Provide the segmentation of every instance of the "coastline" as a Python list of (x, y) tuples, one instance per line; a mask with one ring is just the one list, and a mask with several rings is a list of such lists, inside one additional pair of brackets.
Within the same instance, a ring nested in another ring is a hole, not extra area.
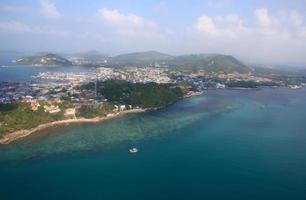
[[(121, 117), (124, 115), (131, 113), (136, 113), (150, 111), (161, 109), (161, 107), (154, 107), (156, 108), (141, 109), (141, 108), (126, 110), (114, 113), (110, 113), (106, 116), (91, 118), (84, 118), (68, 119), (41, 124), (31, 129), (24, 129), (12, 132), (5, 135), (1, 138), (0, 139), (0, 145), (5, 145), (10, 143), (19, 139), (40, 131), (57, 126), (65, 126), (73, 124), (92, 123), (96, 123), (104, 121)], [(192, 93), (185, 94), (181, 99), (189, 98), (203, 94), (203, 92), (190, 92)], [(265, 87), (253, 88), (238, 88), (234, 87), (232, 88), (227, 88), (225, 89), (234, 90), (259, 90)], [(280, 87), (271, 87), (273, 88), (278, 88)]]
[(201, 92), (191, 92), (187, 94), (184, 95), (183, 98), (188, 98), (201, 95), (202, 93), (203, 95), (203, 91)]
[(54, 126), (61, 125), (67, 125), (81, 123), (96, 123), (101, 122), (107, 120), (118, 118), (130, 113), (138, 113), (147, 111), (147, 109), (130, 109), (132, 110), (127, 110), (115, 113), (111, 113), (106, 116), (100, 117), (91, 118), (87, 118), (69, 119), (51, 122), (43, 124), (31, 129), (26, 129), (20, 130), (10, 133), (9, 133), (2, 138), (0, 140), (0, 145), (2, 144), (3, 145), (8, 144), (19, 139), (27, 136), (34, 133)]

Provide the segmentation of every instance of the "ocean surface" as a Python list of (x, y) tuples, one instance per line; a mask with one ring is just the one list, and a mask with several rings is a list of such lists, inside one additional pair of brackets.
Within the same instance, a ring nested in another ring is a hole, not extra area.
[(41, 72), (48, 72), (46, 71), (55, 72), (86, 72), (92, 69), (92, 68), (77, 66), (62, 66), (56, 67), (44, 66), (36, 67), (28, 65), (17, 65), (13, 63), (12, 64), (12, 60), (19, 58), (25, 55), (21, 54), (13, 53), (8, 53), (4, 54), (0, 52), (0, 81), (22, 82), (28, 82), (32, 80), (34, 81), (33, 76), (37, 75)]
[[(0, 199), (101, 199), (105, 200), (130, 199), (136, 200), (179, 199), (191, 199), (280, 200), (306, 200), (306, 89), (295, 90), (282, 88), (274, 88), (258, 90), (207, 90), (203, 95), (182, 100), (167, 108), (158, 111), (129, 115), (117, 119), (90, 125), (74, 125), (41, 132), (19, 140), (9, 145), (0, 145)], [(128, 149), (135, 145), (140, 151), (136, 154), (129, 154)]]
[(0, 81), (21, 82), (28, 82), (32, 80), (34, 80), (33, 76), (37, 75), (41, 72), (86, 72), (90, 70), (92, 68), (77, 66), (72, 66), (66, 67), (68, 66), (58, 67), (47, 67), (49, 66), (43, 67), (37, 67), (26, 65), (2, 65), (4, 66), (0, 66)]

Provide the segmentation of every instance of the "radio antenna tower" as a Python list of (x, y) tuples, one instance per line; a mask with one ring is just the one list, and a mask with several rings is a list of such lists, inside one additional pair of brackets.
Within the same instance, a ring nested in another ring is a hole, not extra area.
[(97, 103), (97, 89), (98, 79), (96, 74), (95, 85), (95, 100)]

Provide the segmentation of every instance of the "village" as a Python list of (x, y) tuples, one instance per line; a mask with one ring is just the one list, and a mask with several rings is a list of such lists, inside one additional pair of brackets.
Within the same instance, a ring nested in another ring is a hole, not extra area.
[[(96, 92), (96, 91), (81, 89), (77, 86), (87, 83), (92, 82), (111, 80), (114, 79), (119, 80), (123, 80), (134, 83), (146, 83), (150, 82), (163, 83), (168, 83), (171, 81), (167, 73), (167, 69), (145, 68), (128, 67), (121, 69), (106, 68), (100, 67), (102, 68), (96, 68), (87, 72), (78, 72), (74, 73), (70, 72), (42, 72), (34, 76), (32, 81), (24, 83), (2, 82), (0, 84), (0, 103), (8, 104), (14, 102), (27, 103), (34, 113), (42, 107), (45, 113), (54, 114), (64, 111), (64, 115), (71, 118), (76, 118), (76, 109), (80, 108), (83, 105), (101, 105), (108, 100)], [(114, 105), (113, 111), (116, 112), (122, 111), (128, 109), (132, 109), (132, 105)], [(65, 102), (69, 102), (69, 107), (62, 110), (60, 105)]]

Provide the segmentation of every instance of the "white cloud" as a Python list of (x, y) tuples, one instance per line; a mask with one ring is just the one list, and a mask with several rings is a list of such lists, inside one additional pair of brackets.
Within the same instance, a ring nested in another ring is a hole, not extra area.
[(269, 10), (265, 8), (261, 8), (256, 10), (255, 9), (254, 13), (256, 17), (259, 30), (260, 31), (264, 34), (272, 34), (276, 32), (279, 27), (279, 21), (276, 17), (272, 16), (269, 15), (268, 11)]
[(193, 45), (188, 46), (191, 49), (197, 49), (200, 51), (212, 52), (211, 51), (237, 55), (247, 58), (252, 58), (271, 61), (284, 61), (288, 60), (306, 63), (306, 59), (301, 52), (306, 52), (306, 27), (303, 23), (303, 18), (301, 14), (296, 11), (287, 12), (284, 18), (271, 15), (266, 8), (255, 9), (254, 12), (255, 22), (250, 22), (247, 24), (237, 15), (230, 15), (213, 17), (207, 16), (200, 16), (193, 25), (191, 31), (189, 31), (189, 37), (193, 37)]
[(157, 26), (152, 22), (132, 13), (125, 14), (120, 12), (117, 10), (111, 10), (104, 8), (98, 11), (99, 16), (105, 24), (112, 28), (117, 33), (124, 36), (144, 36), (144, 37), (148, 36), (152, 36), (157, 34)]
[(300, 27), (303, 23), (303, 18), (301, 14), (294, 10), (295, 11), (292, 11), (290, 16), (292, 23), (295, 27)]
[(281, 23), (280, 19), (274, 16), (271, 16), (266, 8), (255, 9), (254, 14), (256, 21), (255, 25), (251, 24), (246, 25), (243, 21), (239, 16), (234, 14), (223, 16), (212, 17), (206, 16), (200, 16), (193, 25), (193, 29), (199, 34), (203, 36), (218, 37), (226, 37), (234, 39), (238, 39), (242, 37), (263, 37), (289, 37), (296, 36), (296, 34), (304, 29), (302, 17), (303, 16), (296, 11), (293, 11), (286, 17), (290, 19), (291, 24), (287, 24)]
[(196, 30), (198, 30), (200, 32), (211, 34), (216, 34), (217, 30), (216, 29), (215, 23), (214, 23), (213, 19), (207, 16), (203, 16), (199, 17), (195, 25)]
[(57, 8), (56, 7), (51, 1), (47, 0), (40, 0), (41, 12), (44, 16), (51, 19), (55, 19), (61, 17), (61, 15)]
[(21, 22), (15, 21), (4, 21), (0, 22), (0, 32), (13, 33), (17, 33), (32, 32), (32, 30), (28, 25)]
[(293, 12), (292, 10), (290, 17), (293, 27), (296, 32), (296, 36), (300, 38), (305, 38), (306, 40), (306, 26), (303, 25), (303, 16), (301, 14), (294, 10)]
[(203, 16), (199, 17), (194, 25), (195, 30), (200, 33), (205, 34), (212, 37), (229, 37), (234, 38), (236, 37), (243, 32), (247, 31), (247, 28), (243, 25), (243, 21), (236, 15), (229, 15), (225, 16), (220, 16), (212, 18), (207, 16)]
[[(154, 49), (167, 52), (180, 54), (185, 53), (213, 52), (231, 54), (247, 59), (274, 61), (298, 61), (306, 64), (306, 58), (304, 54), (306, 50), (306, 26), (302, 14), (296, 10), (273, 13), (266, 8), (255, 9), (248, 18), (234, 14), (218, 16), (210, 16), (206, 15), (200, 16), (192, 23), (187, 31), (181, 30), (180, 27), (174, 28), (170, 26), (163, 27), (148, 19), (133, 13), (124, 13), (119, 10), (103, 8), (99, 10), (96, 15), (73, 19), (67, 19), (68, 25), (63, 27), (56, 23), (46, 24), (37, 24), (24, 20), (24, 22), (11, 20), (12, 21), (0, 21), (0, 32), (2, 41), (9, 41), (14, 44), (14, 39), (6, 40), (12, 35), (16, 38), (33, 37), (33, 38), (52, 39), (54, 40), (47, 45), (60, 46), (70, 48), (72, 44), (80, 47), (85, 46), (89, 48), (105, 48), (105, 51), (115, 52), (122, 51), (126, 52), (131, 51), (135, 51), (150, 50)], [(59, 18), (61, 15), (53, 4), (48, 0), (40, 0), (42, 13), (50, 18)], [(0, 9), (9, 11), (13, 9), (12, 7), (0, 7)], [(39, 43), (36, 48), (42, 48)], [(6, 34), (7, 33), (17, 33), (20, 35), (15, 34)], [(78, 41), (77, 45), (74, 41)], [(29, 40), (29, 43), (34, 42)]]
[(144, 23), (142, 18), (134, 14), (130, 13), (126, 15), (121, 13), (117, 10), (110, 10), (103, 8), (105, 9), (101, 9), (99, 12), (103, 20), (104, 20), (108, 23), (114, 26), (123, 27), (138, 27), (143, 25), (143, 23)]

